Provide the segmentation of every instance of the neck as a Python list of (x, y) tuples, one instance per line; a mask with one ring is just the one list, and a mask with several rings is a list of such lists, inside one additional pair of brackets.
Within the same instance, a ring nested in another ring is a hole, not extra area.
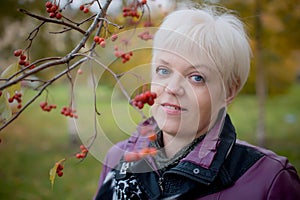
[(163, 133), (163, 139), (166, 156), (169, 158), (173, 157), (174, 155), (184, 147), (193, 141), (194, 138), (184, 137), (180, 137), (168, 134), (169, 133)]

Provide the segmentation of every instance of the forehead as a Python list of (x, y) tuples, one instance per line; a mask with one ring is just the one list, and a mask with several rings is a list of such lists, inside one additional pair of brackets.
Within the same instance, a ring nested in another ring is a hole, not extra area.
[(153, 64), (154, 68), (157, 64), (161, 64), (167, 66), (171, 68), (177, 68), (181, 70), (195, 70), (195, 69), (203, 71), (210, 72), (212, 71), (212, 69), (208, 60), (204, 56), (203, 59), (199, 59), (195, 60), (190, 58), (185, 57), (174, 52), (166, 51), (159, 51), (161, 52), (157, 52), (156, 56), (155, 56), (153, 61), (155, 62)]

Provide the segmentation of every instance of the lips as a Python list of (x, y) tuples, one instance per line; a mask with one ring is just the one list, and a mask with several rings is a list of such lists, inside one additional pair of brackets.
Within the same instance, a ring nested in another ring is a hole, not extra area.
[(181, 110), (182, 108), (180, 106), (168, 103), (163, 103), (162, 106), (169, 109), (177, 110)]
[(183, 111), (186, 111), (187, 109), (181, 107), (175, 104), (167, 103), (162, 103), (161, 105), (165, 111), (166, 112), (169, 114), (179, 114)]

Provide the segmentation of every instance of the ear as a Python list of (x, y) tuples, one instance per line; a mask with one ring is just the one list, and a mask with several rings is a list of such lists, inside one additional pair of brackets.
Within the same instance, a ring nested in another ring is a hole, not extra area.
[(239, 84), (234, 84), (229, 88), (226, 99), (226, 104), (227, 106), (232, 103), (232, 102), (236, 96), (238, 92), (239, 88)]

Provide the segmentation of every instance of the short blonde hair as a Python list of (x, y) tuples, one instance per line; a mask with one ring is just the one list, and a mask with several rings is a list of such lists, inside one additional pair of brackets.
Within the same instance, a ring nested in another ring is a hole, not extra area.
[(248, 37), (245, 31), (243, 22), (233, 14), (227, 11), (220, 13), (213, 6), (200, 9), (192, 9), (178, 10), (173, 12), (166, 17), (156, 33), (155, 34), (153, 44), (153, 59), (154, 61), (159, 51), (164, 50), (174, 52), (188, 59), (192, 64), (198, 60), (203, 56), (205, 56), (211, 60), (213, 69), (218, 71), (224, 82), (225, 87), (227, 91), (234, 86), (240, 91), (244, 85), (248, 77), (250, 67), (251, 49), (249, 43)]

